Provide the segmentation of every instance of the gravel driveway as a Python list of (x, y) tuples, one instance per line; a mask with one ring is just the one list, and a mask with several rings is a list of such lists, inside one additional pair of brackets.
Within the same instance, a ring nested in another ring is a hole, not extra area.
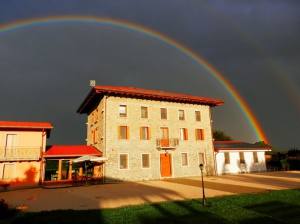
[[(199, 178), (186, 178), (126, 183), (105, 184), (97, 185), (74, 187), (46, 189), (42, 188), (27, 189), (11, 191), (4, 191), (0, 192), (0, 199), (4, 199), (10, 204), (16, 206), (24, 206), (27, 211), (37, 211), (61, 209), (72, 209), (76, 210), (106, 208), (113, 208), (130, 205), (168, 201), (202, 198), (202, 184), (200, 176)], [(222, 176), (204, 177), (204, 185), (206, 198), (228, 195), (265, 192), (265, 191), (285, 189), (293, 189), (300, 188), (300, 171), (276, 171), (274, 172), (268, 172), (252, 174), (222, 175)]]

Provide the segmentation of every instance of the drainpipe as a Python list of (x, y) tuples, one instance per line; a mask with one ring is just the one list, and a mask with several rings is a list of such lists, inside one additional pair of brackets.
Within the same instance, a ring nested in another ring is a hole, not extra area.
[(43, 139), (46, 134), (45, 135), (45, 130), (43, 127), (42, 132), (41, 144), (40, 151), (40, 170), (39, 181), (39, 185), (42, 185), (43, 184), (44, 176), (44, 165), (43, 150), (44, 144)]
[[(214, 147), (213, 132), (212, 126), (211, 111), (211, 105), (209, 108), (209, 116), (210, 122), (211, 132), (212, 140), (212, 144), (213, 156), (214, 154)], [(214, 158), (214, 166), (213, 166), (215, 170), (215, 172), (214, 172), (216, 176), (216, 162)]]
[(214, 153), (214, 158), (215, 162), (214, 160), (215, 164), (215, 175), (218, 176), (218, 172), (217, 167), (216, 157), (219, 152), (220, 151), (218, 151)]
[[(107, 116), (107, 97), (109, 96), (104, 96), (104, 133), (103, 131), (104, 135), (103, 137), (104, 139), (104, 146), (102, 151), (103, 157), (106, 158), (106, 133), (107, 135), (106, 130), (106, 124), (107, 120), (106, 122)], [(103, 168), (102, 170), (103, 174), (102, 172), (103, 178), (103, 183), (105, 183), (106, 165), (104, 161), (103, 163)]]

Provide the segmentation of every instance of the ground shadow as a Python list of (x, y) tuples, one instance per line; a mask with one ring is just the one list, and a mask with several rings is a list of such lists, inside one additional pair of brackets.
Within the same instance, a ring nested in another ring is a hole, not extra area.
[[(271, 202), (244, 207), (244, 208), (266, 215), (272, 217), (272, 221), (267, 223), (299, 223), (300, 217), (300, 206), (294, 204), (286, 203), (278, 201), (275, 201)], [(244, 220), (246, 221), (242, 223), (254, 223), (255, 220)]]

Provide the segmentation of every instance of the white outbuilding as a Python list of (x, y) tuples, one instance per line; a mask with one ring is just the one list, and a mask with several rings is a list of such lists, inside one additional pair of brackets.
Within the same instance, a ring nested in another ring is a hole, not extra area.
[(256, 172), (260, 172), (267, 171), (266, 167), (265, 152), (270, 151), (270, 148), (264, 148), (257, 145), (235, 140), (236, 141), (214, 141), (215, 162), (216, 168), (215, 166), (216, 175), (229, 174), (245, 173)]

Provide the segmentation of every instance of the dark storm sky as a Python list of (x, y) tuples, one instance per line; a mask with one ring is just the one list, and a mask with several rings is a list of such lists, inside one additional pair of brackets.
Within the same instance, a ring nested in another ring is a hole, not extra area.
[[(86, 132), (86, 115), (76, 115), (76, 110), (90, 90), (89, 80), (94, 79), (97, 85), (107, 85), (128, 86), (177, 92), (223, 99), (226, 104), (212, 109), (213, 128), (222, 130), (235, 139), (253, 143), (258, 141), (244, 114), (223, 86), (199, 64), (177, 49), (152, 37), (123, 28), (89, 23), (62, 23), (29, 27), (8, 32), (0, 32), (0, 97), (1, 105), (0, 120), (31, 121), (42, 121), (51, 122), (54, 127), (47, 144), (85, 144)], [(299, 131), (300, 123), (300, 0), (263, 0), (259, 1), (219, 0), (200, 1), (184, 0), (145, 0), (128, 1), (124, 0), (104, 1), (100, 0), (96, 1), (40, 1), (8, 1), (0, 0), (0, 28), (11, 23), (51, 16), (90, 16), (112, 19), (135, 24), (158, 32), (184, 45), (203, 58), (221, 73), (234, 87), (244, 99), (260, 124), (271, 145), (280, 150), (300, 147)]]

